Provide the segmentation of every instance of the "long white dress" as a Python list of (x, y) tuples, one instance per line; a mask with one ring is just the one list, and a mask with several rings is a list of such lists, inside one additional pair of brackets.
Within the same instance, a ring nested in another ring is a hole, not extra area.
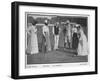
[(39, 51), (38, 46), (37, 33), (37, 28), (36, 30), (35, 26), (30, 26), (27, 30), (27, 32), (30, 32), (30, 36), (28, 41), (27, 52), (27, 53), (32, 54), (37, 54)]
[(80, 35), (81, 35), (79, 39), (78, 50), (77, 51), (79, 56), (83, 56), (88, 55), (88, 42), (86, 37), (82, 29), (80, 31)]
[(45, 26), (44, 24), (43, 29), (43, 34), (46, 40), (46, 49), (47, 51), (51, 51), (51, 46), (50, 39), (49, 30), (48, 26)]
[(71, 27), (69, 23), (67, 30), (67, 34), (68, 42), (68, 47), (71, 48), (72, 46), (71, 47), (72, 39)]

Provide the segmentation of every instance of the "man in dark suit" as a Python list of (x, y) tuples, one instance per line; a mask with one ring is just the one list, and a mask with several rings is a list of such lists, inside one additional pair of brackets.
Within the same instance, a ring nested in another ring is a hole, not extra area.
[(54, 40), (54, 48), (55, 50), (58, 49), (59, 37), (60, 30), (59, 23), (58, 21), (55, 26), (54, 24), (53, 30)]

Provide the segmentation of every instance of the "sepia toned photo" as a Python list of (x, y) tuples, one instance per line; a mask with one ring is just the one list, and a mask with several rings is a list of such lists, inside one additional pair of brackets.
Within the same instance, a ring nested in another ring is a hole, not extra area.
[(45, 64), (68, 63), (78, 63), (87, 62), (89, 61), (88, 57), (89, 53), (88, 38), (88, 15), (81, 15), (75, 14), (77, 15), (71, 14), (58, 14), (38, 13), (26, 12), (25, 16), (26, 18), (25, 22), (26, 20), (25, 41), (25, 45), (26, 61), (26, 65), (41, 64)]

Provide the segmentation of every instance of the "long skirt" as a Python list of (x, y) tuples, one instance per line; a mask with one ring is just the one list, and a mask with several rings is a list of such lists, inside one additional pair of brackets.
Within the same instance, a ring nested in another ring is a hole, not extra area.
[(51, 45), (49, 35), (46, 34), (45, 37), (43, 34), (42, 39), (42, 52), (44, 53), (50, 51), (51, 51)]
[(46, 51), (46, 39), (44, 35), (42, 35), (42, 45), (41, 43), (42, 52), (45, 53)]
[(88, 55), (88, 44), (87, 40), (85, 36), (83, 36), (82, 40), (79, 41), (78, 48), (77, 53), (78, 51), (78, 55), (83, 56)]
[(37, 54), (39, 52), (38, 47), (38, 45), (37, 34), (36, 35), (33, 31), (28, 39), (28, 40), (27, 53), (30, 54)]
[(46, 47), (47, 51), (51, 51), (51, 47), (50, 38), (48, 34), (48, 33), (45, 34), (46, 42)]
[(79, 40), (76, 33), (74, 33), (72, 39), (72, 47), (73, 49), (77, 49), (78, 47)]

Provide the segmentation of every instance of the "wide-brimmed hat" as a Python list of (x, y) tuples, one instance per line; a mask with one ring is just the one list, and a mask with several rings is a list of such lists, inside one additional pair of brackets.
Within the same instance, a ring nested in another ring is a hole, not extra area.
[(75, 24), (75, 27), (78, 27), (76, 28), (80, 27), (80, 24)]
[(44, 22), (45, 25), (48, 25), (48, 21), (47, 18)]
[(37, 23), (36, 19), (35, 19), (31, 16), (29, 16), (27, 20), (28, 23), (32, 23), (32, 25), (35, 25)]
[(56, 22), (55, 25), (59, 25), (59, 22)]
[(46, 23), (48, 23), (48, 20), (43, 21)]
[(59, 24), (59, 22), (56, 22), (56, 24)]
[(68, 19), (65, 23), (65, 24), (69, 24), (70, 22)]

